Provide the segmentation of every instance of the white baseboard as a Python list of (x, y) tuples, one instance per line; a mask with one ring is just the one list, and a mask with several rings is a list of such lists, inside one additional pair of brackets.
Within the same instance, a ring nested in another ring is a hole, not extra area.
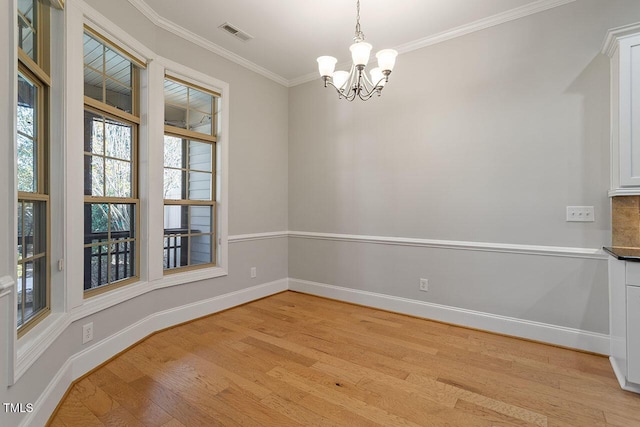
[(320, 283), (289, 278), (289, 290), (296, 291), (395, 312), (493, 332), (596, 353), (609, 355), (609, 335), (526, 320), (436, 304), (417, 300), (413, 300), (389, 295), (357, 290)]
[(45, 425), (72, 382), (115, 355), (154, 332), (174, 325), (198, 318), (284, 291), (288, 289), (288, 279), (282, 279), (276, 281), (229, 293), (201, 301), (155, 313), (133, 324), (119, 332), (71, 356), (63, 365), (51, 381), (34, 405), (34, 411), (27, 414), (20, 424), (21, 427)]
[(618, 380), (620, 387), (625, 390), (636, 393), (640, 393), (640, 386), (633, 383), (629, 383), (626, 379), (622, 371), (618, 365), (618, 363), (614, 357), (610, 357), (609, 359), (617, 380)]
[[(34, 411), (25, 415), (19, 427), (45, 425), (72, 382), (123, 350), (154, 332), (165, 328), (287, 290), (296, 291), (386, 310), (514, 336), (602, 354), (609, 354), (609, 339), (608, 335), (464, 309), (387, 295), (295, 279), (283, 279), (234, 292), (190, 304), (155, 313), (70, 357), (56, 374), (34, 405)], [(639, 392), (632, 385), (624, 384), (623, 389)]]

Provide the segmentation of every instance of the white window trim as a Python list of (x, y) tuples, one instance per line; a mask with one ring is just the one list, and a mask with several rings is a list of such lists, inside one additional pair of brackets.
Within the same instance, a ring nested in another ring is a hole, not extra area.
[[(84, 168), (69, 168), (65, 165), (82, 164), (84, 132), (77, 124), (84, 111), (84, 87), (76, 83), (83, 80), (83, 41), (84, 23), (89, 25), (140, 58), (146, 58), (148, 69), (141, 73), (142, 86), (152, 89), (141, 92), (141, 108), (143, 115), (139, 136), (140, 158), (148, 157), (147, 166), (139, 165), (139, 197), (141, 201), (140, 250), (140, 281), (84, 300), (82, 262), (64, 263), (64, 286), (52, 288), (52, 292), (64, 293), (64, 304), (18, 340), (14, 326), (11, 332), (14, 338), (14, 352), (8, 380), (13, 385), (42, 355), (72, 323), (92, 314), (155, 290), (228, 275), (228, 169), (229, 125), (229, 84), (165, 58), (160, 57), (81, 0), (66, 0), (65, 46), (64, 106), (65, 116), (63, 131), (66, 143), (64, 153), (64, 199), (63, 203), (64, 229), (64, 260), (84, 258), (82, 239), (77, 236), (83, 236)], [(163, 220), (162, 215), (148, 215), (149, 212), (163, 212), (163, 154), (161, 150), (148, 150), (151, 141), (162, 141), (164, 133), (164, 79), (165, 71), (181, 79), (221, 94), (220, 131), (217, 144), (217, 233), (218, 255), (217, 266), (165, 275), (162, 264)], [(17, 47), (9, 45), (8, 58), (13, 55), (16, 65), (13, 77), (17, 78)], [(17, 98), (16, 87), (14, 82), (9, 88)], [(16, 10), (16, 0), (10, 0)], [(150, 258), (161, 261), (149, 262)], [(15, 281), (15, 267), (12, 277)]]

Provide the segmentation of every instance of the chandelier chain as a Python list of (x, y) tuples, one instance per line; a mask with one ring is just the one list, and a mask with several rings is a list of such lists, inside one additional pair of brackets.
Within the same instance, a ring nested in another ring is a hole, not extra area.
[(357, 0), (357, 7), (356, 20), (355, 35), (354, 40), (355, 42), (359, 42), (364, 41), (364, 35), (362, 31), (361, 32), (360, 19), (360, 0)]

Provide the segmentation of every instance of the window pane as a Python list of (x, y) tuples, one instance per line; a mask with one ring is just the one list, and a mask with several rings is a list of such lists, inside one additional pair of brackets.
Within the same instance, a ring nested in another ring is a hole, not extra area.
[(25, 250), (25, 258), (29, 258), (33, 257), (34, 253), (34, 218), (33, 203), (29, 202), (24, 202), (22, 211), (23, 217), (22, 216), (23, 226), (22, 232), (23, 234), (23, 243)]
[(85, 67), (89, 67), (97, 71), (97, 73), (102, 74), (104, 73), (104, 48), (103, 44), (86, 33), (84, 33), (84, 46), (83, 50)]
[(36, 167), (37, 163), (35, 142), (31, 139), (18, 134), (17, 139), (17, 181), (18, 191), (27, 192), (37, 192), (37, 171)]
[(99, 73), (90, 67), (84, 66), (84, 95), (90, 98), (102, 101), (103, 93), (103, 75)]
[(21, 225), (18, 231), (18, 242), (24, 250), (25, 258), (29, 258), (35, 255), (46, 253), (46, 202), (28, 202), (20, 203), (21, 208), (18, 211), (18, 220)]
[(105, 126), (106, 156), (112, 157), (125, 160), (131, 160), (132, 156), (132, 126), (112, 119), (106, 119)]
[(18, 300), (18, 304), (23, 305), (24, 311), (20, 307), (18, 320), (22, 317), (22, 323), (25, 323), (43, 309), (46, 308), (46, 257), (42, 257), (32, 262), (28, 262), (23, 265), (23, 272), (24, 288), (22, 288)]
[(213, 96), (204, 92), (189, 87), (189, 110), (188, 114), (189, 120), (189, 129), (198, 132), (203, 133), (208, 135), (212, 135), (212, 114)]
[(196, 110), (203, 113), (210, 115), (212, 114), (213, 99), (215, 98), (210, 94), (193, 88), (189, 88), (189, 106), (190, 110)]
[(36, 143), (37, 133), (37, 113), (38, 87), (24, 76), (19, 73), (18, 80), (17, 131), (18, 129), (17, 142), (17, 170), (18, 190), (25, 192), (37, 192), (37, 147)]
[(135, 205), (131, 204), (110, 204), (111, 228), (111, 240), (116, 239), (135, 238)]
[(86, 152), (102, 155), (104, 154), (104, 120), (101, 115), (95, 114), (90, 111), (85, 111), (85, 127), (84, 148)]
[(164, 167), (182, 168), (186, 167), (183, 162), (183, 141), (181, 138), (165, 135), (164, 138)]
[(85, 249), (85, 277), (84, 286), (85, 290), (95, 288), (104, 285), (108, 283), (108, 245), (97, 245)]
[(85, 151), (94, 155), (85, 157), (85, 195), (116, 197), (132, 197), (132, 176), (133, 166), (132, 162), (133, 154), (133, 130), (131, 125), (85, 110)]
[(37, 39), (36, 35), (37, 23), (36, 21), (37, 17), (37, 0), (18, 0), (18, 45), (29, 57), (37, 63)]
[(33, 262), (28, 262), (23, 264), (23, 271), (25, 283), (25, 287), (23, 289), (23, 294), (21, 299), (24, 299), (23, 306), (23, 318), (25, 322), (30, 318), (33, 313), (33, 292), (34, 270), (34, 266)]
[(206, 264), (211, 263), (211, 235), (198, 235), (191, 237), (190, 248), (190, 264), (193, 265)]
[(176, 127), (186, 129), (188, 102), (188, 92), (187, 87), (176, 82), (165, 79), (164, 86), (165, 110), (165, 124)]
[(104, 81), (104, 46), (98, 41), (85, 33), (84, 38), (84, 95), (102, 102), (104, 97), (103, 93)]
[(185, 171), (174, 169), (169, 169), (165, 168), (164, 173), (164, 199), (176, 200), (180, 199), (184, 199), (186, 192), (186, 188), (184, 187), (184, 183), (186, 175)]
[(131, 277), (135, 275), (134, 268), (134, 242), (128, 241), (121, 241), (110, 245), (110, 279), (111, 283)]
[(106, 158), (105, 161), (105, 192), (107, 197), (132, 197), (131, 190), (131, 174), (132, 164), (129, 162)]
[(200, 133), (208, 135), (212, 135), (212, 115), (204, 113), (194, 110), (189, 110), (189, 130)]
[(24, 264), (18, 264), (17, 269), (17, 281), (16, 288), (17, 296), (17, 325), (20, 326), (23, 322), (23, 316), (22, 305), (23, 297), (26, 293), (25, 276), (26, 273)]
[(212, 226), (212, 207), (208, 206), (191, 206), (190, 231), (191, 234), (198, 233), (207, 233), (211, 232)]
[(106, 104), (113, 106), (129, 113), (133, 113), (132, 106), (132, 87), (123, 85), (117, 81), (107, 77), (106, 80)]
[(85, 195), (100, 196), (104, 196), (104, 158), (97, 156), (85, 156)]
[(85, 290), (91, 289), (136, 275), (135, 261), (136, 263), (135, 252), (136, 245), (135, 238), (135, 204), (94, 204), (86, 203), (85, 208), (85, 224), (91, 224), (91, 230), (85, 233), (85, 243), (94, 245), (85, 249)]
[(38, 87), (27, 78), (20, 73), (18, 76), (18, 101), (17, 122), (18, 132), (31, 137), (36, 137), (36, 115), (38, 91)]
[(189, 141), (189, 168), (193, 170), (206, 171), (212, 171), (212, 150), (213, 146), (212, 144), (195, 141)]
[(212, 198), (211, 182), (212, 178), (212, 173), (196, 172), (189, 172), (189, 200), (211, 200)]
[(164, 205), (164, 222), (165, 234), (184, 234), (188, 233), (188, 206), (170, 205)]
[(22, 227), (23, 221), (23, 203), (20, 201), (18, 201), (17, 212), (17, 237), (18, 239), (17, 244), (17, 248), (18, 262), (25, 257), (23, 252), (26, 243), (23, 234), (23, 225)]
[(129, 60), (117, 52), (107, 47), (105, 49), (105, 72), (106, 76), (122, 85), (130, 88), (132, 79), (131, 76), (133, 64)]
[(85, 228), (90, 227), (89, 231), (86, 235), (85, 243), (93, 243), (106, 241), (108, 237), (108, 225), (109, 205), (105, 203), (95, 203), (93, 204), (89, 203), (85, 205)]
[(164, 239), (164, 268), (169, 269), (176, 268), (188, 265), (188, 247), (189, 237), (172, 234), (167, 234)]
[(133, 113), (133, 98), (132, 81), (134, 65), (127, 57), (108, 47), (101, 41), (85, 32), (84, 37), (84, 88), (85, 96), (92, 98), (126, 112)]

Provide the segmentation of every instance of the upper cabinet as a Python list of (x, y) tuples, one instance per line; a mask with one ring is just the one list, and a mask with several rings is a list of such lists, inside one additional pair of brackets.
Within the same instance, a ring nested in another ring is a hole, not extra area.
[(608, 31), (603, 48), (603, 53), (611, 57), (611, 185), (610, 196), (623, 195), (640, 195), (640, 22), (627, 26), (613, 29)]

